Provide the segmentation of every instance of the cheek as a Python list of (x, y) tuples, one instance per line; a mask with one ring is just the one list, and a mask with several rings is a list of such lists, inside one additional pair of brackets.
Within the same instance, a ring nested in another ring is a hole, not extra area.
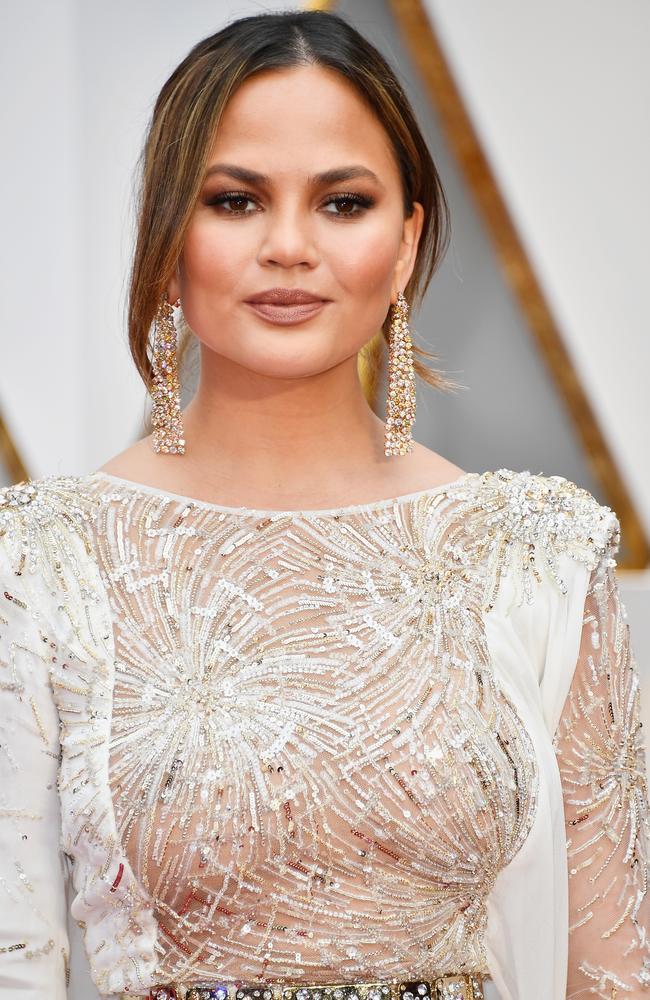
[(241, 264), (250, 254), (249, 240), (236, 231), (236, 226), (218, 227), (206, 217), (192, 223), (187, 231), (184, 243), (182, 258), (182, 268), (185, 276), (196, 292), (201, 288), (231, 288), (236, 284), (235, 276), (241, 273)]
[(336, 253), (332, 254), (330, 258), (331, 267), (341, 287), (352, 295), (363, 295), (384, 294), (390, 286), (399, 248), (399, 244), (395, 237), (395, 225), (379, 226), (359, 234), (358, 238), (352, 238), (341, 242)]

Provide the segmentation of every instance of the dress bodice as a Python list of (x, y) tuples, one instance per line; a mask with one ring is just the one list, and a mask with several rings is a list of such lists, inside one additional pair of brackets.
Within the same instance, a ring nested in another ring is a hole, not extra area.
[(496, 876), (524, 841), (534, 815), (537, 787), (535, 757), (525, 726), (492, 672), (481, 615), (485, 584), (452, 511), (460, 499), (447, 489), (331, 514), (234, 512), (100, 482), (101, 511), (94, 524), (94, 544), (112, 609), (116, 664), (109, 772), (119, 838), (136, 877), (154, 904), (165, 948), (163, 971), (169, 980), (220, 975), (331, 982), (337, 976), (402, 977), (416, 968), (433, 978), (448, 969), (488, 972), (482, 948), (486, 899)]
[[(69, 911), (82, 929), (94, 981), (101, 994), (144, 993), (155, 982), (317, 982), (402, 979), (475, 971), (494, 978), (503, 1000), (519, 1000), (518, 983), (527, 977), (530, 1000), (556, 998), (567, 964), (567, 852), (562, 777), (593, 786), (594, 766), (576, 768), (580, 713), (569, 694), (580, 649), (587, 669), (583, 603), (611, 560), (619, 529), (615, 514), (568, 480), (502, 470), (466, 474), (454, 483), (371, 503), (318, 511), (268, 511), (226, 507), (168, 493), (99, 472), (83, 477), (56, 477), (17, 487), (0, 504), (16, 607), (35, 607), (39, 639), (46, 643), (52, 706), (40, 727), (49, 739), (48, 718), (58, 718), (62, 754), (57, 778), (63, 844), (75, 890)], [(632, 698), (621, 713), (623, 743), (640, 763), (623, 807), (639, 817), (624, 883), (632, 900), (647, 868), (645, 774)], [(536, 908), (560, 925), (535, 931), (540, 955), (532, 954), (525, 920)]]

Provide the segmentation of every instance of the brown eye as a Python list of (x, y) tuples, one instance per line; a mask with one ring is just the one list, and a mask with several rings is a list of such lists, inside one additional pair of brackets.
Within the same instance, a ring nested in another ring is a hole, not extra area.
[[(235, 211), (243, 210), (242, 205), (245, 205), (250, 199), (245, 198), (242, 196), (235, 196), (226, 200), (233, 206)], [(239, 208), (237, 207), (239, 204)]]
[[(346, 193), (334, 196), (325, 203), (327, 205), (331, 204), (347, 206), (348, 210), (342, 212), (328, 213), (342, 217), (350, 217), (363, 214), (366, 209), (371, 207), (374, 203), (374, 199), (363, 195), (352, 193)], [(354, 206), (359, 206), (359, 210), (354, 210)]]
[(238, 215), (251, 214), (242, 207), (248, 202), (253, 202), (249, 195), (243, 192), (225, 192), (209, 199), (206, 204), (210, 206), (221, 206), (230, 203), (234, 203), (238, 206), (231, 210), (227, 210), (226, 214)]

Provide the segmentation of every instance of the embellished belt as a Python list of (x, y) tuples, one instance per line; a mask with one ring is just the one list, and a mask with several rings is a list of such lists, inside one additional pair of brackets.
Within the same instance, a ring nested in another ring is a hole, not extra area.
[[(216, 982), (186, 987), (175, 984), (151, 987), (147, 1000), (484, 1000), (483, 985), (483, 975), (475, 973), (464, 973), (456, 975), (447, 975), (430, 980), (419, 980), (400, 982), (365, 982), (304, 985), (254, 986)], [(129, 1000), (129, 994), (122, 994), (123, 1000)]]

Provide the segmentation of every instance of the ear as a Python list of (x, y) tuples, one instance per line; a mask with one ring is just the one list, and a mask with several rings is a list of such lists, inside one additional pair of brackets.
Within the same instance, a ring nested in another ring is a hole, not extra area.
[(391, 303), (396, 303), (398, 292), (404, 290), (412, 274), (416, 260), (418, 246), (424, 222), (424, 209), (420, 202), (412, 202), (412, 214), (404, 220), (402, 236), (398, 257), (394, 271), (391, 292)]

